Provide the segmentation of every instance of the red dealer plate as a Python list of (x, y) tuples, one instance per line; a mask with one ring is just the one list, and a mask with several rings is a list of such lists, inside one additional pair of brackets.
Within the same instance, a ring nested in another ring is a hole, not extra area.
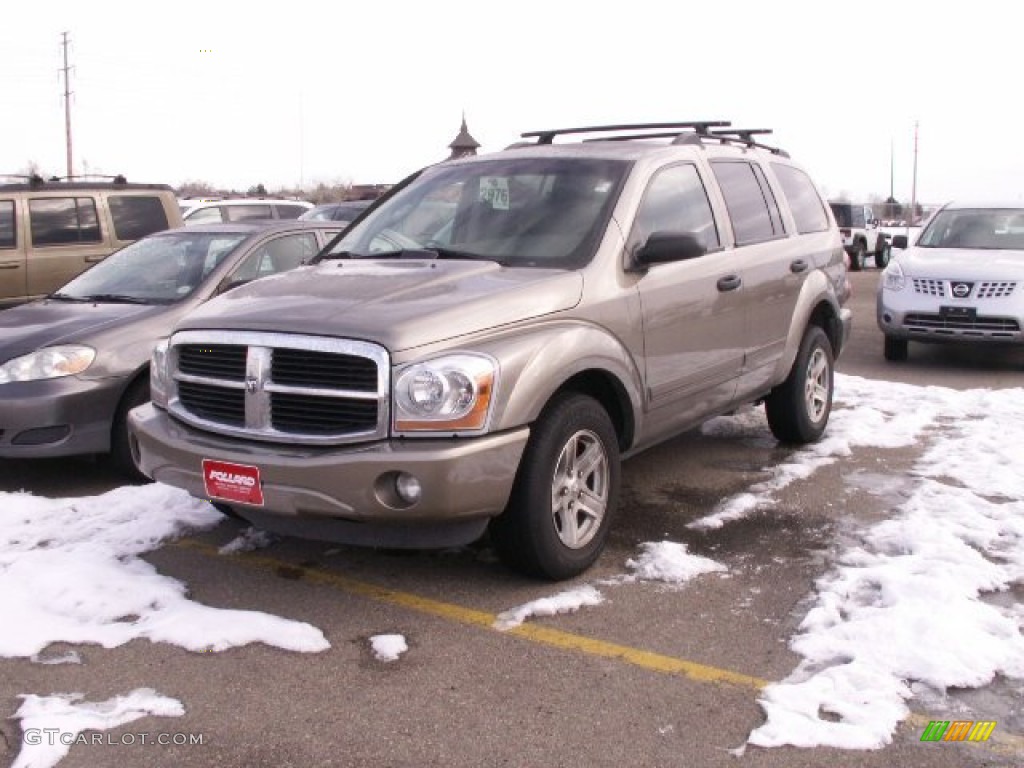
[(208, 497), (230, 501), (241, 502), (262, 507), (264, 501), (258, 467), (214, 460), (204, 459), (202, 463), (205, 488)]

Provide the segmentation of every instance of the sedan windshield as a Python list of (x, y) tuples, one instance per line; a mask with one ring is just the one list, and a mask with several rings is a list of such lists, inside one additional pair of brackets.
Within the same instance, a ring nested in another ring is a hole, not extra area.
[(187, 297), (216, 266), (246, 239), (246, 234), (197, 233), (182, 231), (145, 238), (123, 248), (65, 285), (53, 298), (74, 301), (168, 304)]
[(493, 161), (434, 166), (374, 210), (333, 245), (326, 258), (450, 258), (491, 260), (509, 266), (573, 268), (588, 263), (600, 241), (629, 164), (623, 161), (582, 158), (503, 158)]
[(991, 250), (1007, 249), (1024, 250), (1024, 209), (979, 208), (975, 209), (945, 209), (936, 214), (929, 223), (916, 244), (919, 248), (957, 248)]

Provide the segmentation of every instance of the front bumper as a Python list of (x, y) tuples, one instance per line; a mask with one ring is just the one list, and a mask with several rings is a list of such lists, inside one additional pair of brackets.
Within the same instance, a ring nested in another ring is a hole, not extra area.
[[(206, 459), (258, 467), (263, 498), (262, 506), (230, 501), (232, 509), (261, 527), (293, 535), (365, 545), (428, 547), (467, 543), (482, 534), (488, 520), (505, 509), (529, 432), (528, 428), (473, 438), (423, 439), (400, 439), (326, 448), (242, 441), (195, 430), (172, 419), (166, 412), (148, 404), (132, 411), (129, 420), (133, 449), (142, 472), (154, 479), (183, 489), (200, 498), (208, 498), (201, 464)], [(419, 482), (423, 493), (417, 502), (407, 505), (394, 495), (394, 479), (399, 472), (414, 476)]]
[(888, 337), (915, 341), (991, 343), (1000, 344), (1024, 344), (1024, 301), (1019, 297), (984, 299), (958, 299), (943, 295), (932, 296), (917, 293), (911, 284), (898, 291), (887, 289), (880, 283), (876, 298), (876, 319), (879, 329)]
[(30, 382), (12, 382), (0, 385), (0, 458), (43, 458), (109, 452), (112, 422), (125, 381), (118, 379), (86, 380), (74, 376)]

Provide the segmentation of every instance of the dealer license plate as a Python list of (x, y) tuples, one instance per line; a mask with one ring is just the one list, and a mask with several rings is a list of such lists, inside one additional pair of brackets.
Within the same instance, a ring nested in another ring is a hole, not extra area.
[(260, 471), (258, 467), (208, 459), (202, 460), (205, 491), (210, 498), (244, 503), (261, 507), (264, 501), (260, 476)]

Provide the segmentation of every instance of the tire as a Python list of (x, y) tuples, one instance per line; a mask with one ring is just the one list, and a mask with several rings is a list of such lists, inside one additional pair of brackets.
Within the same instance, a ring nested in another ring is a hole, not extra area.
[(811, 443), (819, 440), (826, 428), (831, 409), (834, 387), (834, 358), (831, 343), (822, 329), (817, 326), (811, 326), (805, 331), (797, 356), (786, 380), (772, 391), (765, 402), (766, 415), (772, 433), (780, 442), (795, 444)]
[(860, 271), (863, 269), (865, 260), (866, 246), (863, 242), (859, 241), (855, 243), (854, 248), (850, 256), (850, 267), (851, 271)]
[(109, 462), (116, 471), (133, 481), (152, 482), (138, 468), (131, 453), (127, 423), (127, 415), (130, 410), (149, 401), (150, 395), (148, 376), (143, 376), (135, 381), (127, 388), (115, 413), (111, 434), (111, 450), (109, 456)]
[(883, 243), (881, 250), (875, 252), (874, 257), (875, 266), (880, 269), (884, 269), (889, 263), (891, 255), (891, 245), (886, 241), (882, 241)]
[(594, 398), (574, 393), (557, 396), (546, 408), (534, 425), (522, 458), (508, 506), (502, 514), (490, 522), (490, 537), (498, 555), (506, 565), (527, 575), (552, 580), (567, 579), (582, 573), (594, 563), (604, 548), (617, 507), (620, 483), (620, 463), (617, 434), (605, 409)]
[(884, 336), (884, 356), (887, 361), (896, 362), (902, 362), (907, 360), (909, 343), (906, 339), (902, 339), (890, 336)]

